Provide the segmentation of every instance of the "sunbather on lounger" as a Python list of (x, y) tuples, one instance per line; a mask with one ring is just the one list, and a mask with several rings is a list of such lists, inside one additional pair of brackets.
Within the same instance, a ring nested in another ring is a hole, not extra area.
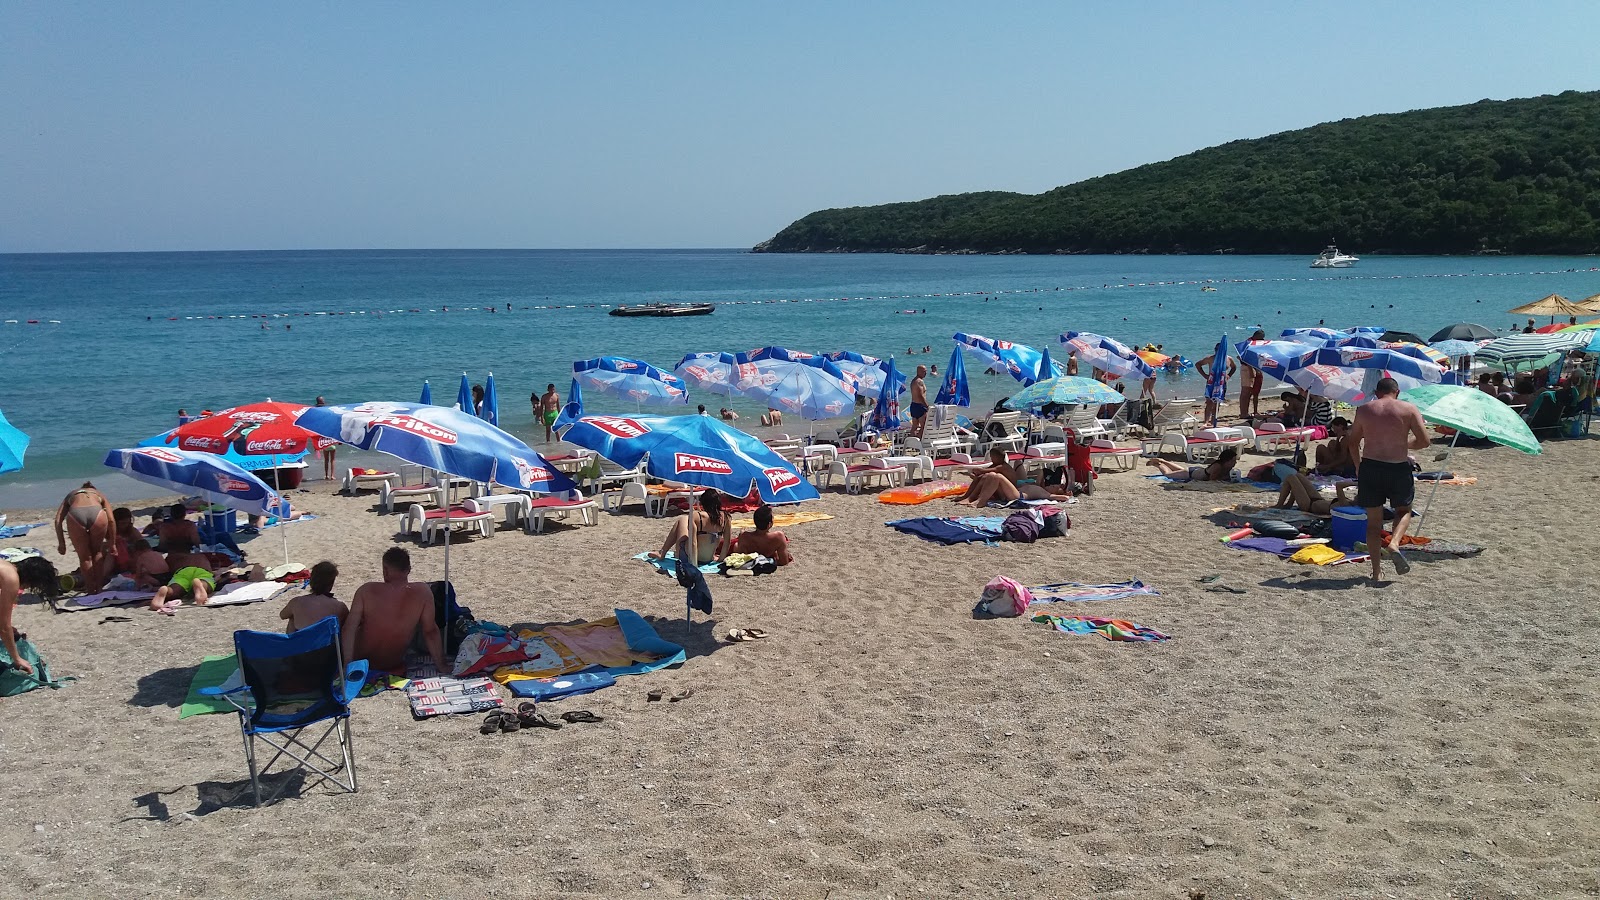
[(1331, 500), (1323, 497), (1318, 488), (1308, 477), (1297, 473), (1289, 473), (1283, 480), (1275, 507), (1280, 509), (1295, 508), (1314, 515), (1325, 517), (1331, 515), (1332, 507), (1340, 505), (1349, 505), (1353, 498), (1346, 496), (1346, 489), (1355, 485), (1355, 481), (1342, 481), (1337, 483), (1335, 497)]

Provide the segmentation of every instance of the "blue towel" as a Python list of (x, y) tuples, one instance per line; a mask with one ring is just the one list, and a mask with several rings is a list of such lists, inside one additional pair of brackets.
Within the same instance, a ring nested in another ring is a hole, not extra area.
[(513, 680), (507, 684), (514, 696), (545, 701), (591, 693), (613, 685), (616, 679), (609, 671), (597, 670), (543, 678)]
[(41, 527), (46, 523), (40, 522), (29, 524), (0, 526), (0, 539), (6, 539), (21, 536), (26, 534), (33, 528)]
[(992, 544), (997, 535), (968, 526), (950, 518), (932, 517), (921, 517), (888, 522), (885, 524), (899, 531), (917, 536), (923, 539), (947, 545), (965, 543), (988, 543)]
[[(643, 561), (653, 566), (663, 574), (676, 575), (677, 570), (676, 563), (676, 555), (672, 553), (661, 559), (652, 558), (646, 553), (640, 553), (631, 558), (635, 560)], [(701, 572), (709, 574), (718, 574), (720, 570), (718, 563), (708, 563), (699, 567)]]

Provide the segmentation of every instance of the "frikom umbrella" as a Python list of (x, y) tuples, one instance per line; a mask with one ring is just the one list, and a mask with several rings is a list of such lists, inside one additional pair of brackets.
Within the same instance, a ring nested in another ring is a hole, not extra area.
[(700, 352), (687, 354), (672, 370), (696, 389), (722, 394), (731, 398), (735, 391), (735, 385), (739, 379), (739, 365), (736, 355), (726, 352)]
[(491, 370), (487, 376), (484, 388), (485, 393), (481, 409), (478, 416), (491, 425), (498, 426), (498, 401), (494, 377)]
[(735, 385), (740, 394), (765, 404), (769, 408), (792, 413), (813, 421), (842, 416), (854, 408), (855, 391), (845, 380), (842, 372), (826, 358), (808, 354), (771, 355), (767, 352), (776, 348), (764, 348), (751, 354), (741, 353), (737, 355), (739, 379)]
[[(1012, 343), (1008, 341), (988, 338), (981, 335), (957, 332), (952, 337), (957, 344), (1000, 366), (1017, 381), (1025, 383), (1031, 380), (1037, 380), (1041, 355), (1040, 351), (1026, 345)], [(1052, 364), (1052, 375), (1065, 375), (1065, 369), (1059, 364)]]
[(965, 369), (962, 349), (959, 345), (954, 348), (935, 401), (939, 405), (952, 405), (962, 407), (970, 407), (970, 392)]
[[(884, 384), (891, 364), (886, 360), (850, 351), (838, 351), (824, 355), (843, 373), (846, 382), (852, 386), (858, 395), (877, 397)], [(902, 393), (909, 388), (905, 377), (895, 372), (896, 393)]]
[(23, 467), (24, 457), (31, 438), (14, 426), (0, 412), (0, 474), (19, 470)]
[(886, 376), (880, 386), (875, 403), (869, 418), (868, 425), (882, 433), (891, 432), (899, 428), (904, 423), (900, 414), (898, 396), (899, 392), (897, 382), (903, 381), (895, 368), (893, 357), (888, 359)]
[(1358, 406), (1374, 398), (1377, 382), (1386, 377), (1394, 378), (1403, 390), (1440, 382), (1443, 370), (1431, 362), (1388, 350), (1346, 346), (1319, 349), (1299, 366), (1288, 372), (1288, 382), (1307, 389), (1311, 394)]
[[(1461, 434), (1482, 438), (1531, 454), (1542, 453), (1540, 443), (1518, 413), (1493, 396), (1471, 387), (1429, 384), (1401, 392), (1401, 399), (1415, 405), (1425, 421), (1454, 429), (1456, 433), (1445, 456), (1446, 462)], [(1422, 519), (1424, 524), (1438, 487), (1437, 479), (1424, 507)]]
[(110, 450), (103, 463), (138, 481), (187, 494), (194, 494), (214, 503), (255, 515), (287, 514), (282, 496), (254, 475), (211, 453), (161, 447), (140, 447)]
[(1114, 339), (1090, 332), (1070, 331), (1060, 335), (1061, 343), (1068, 346), (1072, 354), (1095, 369), (1110, 372), (1116, 376), (1146, 378), (1154, 375), (1154, 369), (1130, 347)]
[(641, 360), (614, 356), (605, 356), (573, 362), (574, 380), (595, 391), (618, 395), (635, 404), (638, 409), (645, 405), (658, 406), (686, 405), (688, 401), (687, 385), (683, 379)]

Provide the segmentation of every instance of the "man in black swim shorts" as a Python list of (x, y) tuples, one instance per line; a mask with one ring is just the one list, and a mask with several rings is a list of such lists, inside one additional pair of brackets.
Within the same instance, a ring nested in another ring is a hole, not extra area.
[[(1393, 561), (1397, 574), (1409, 572), (1410, 564), (1399, 551), (1410, 522), (1415, 490), (1409, 451), (1427, 449), (1430, 442), (1421, 414), (1414, 405), (1398, 399), (1399, 384), (1392, 378), (1382, 378), (1375, 388), (1376, 399), (1357, 409), (1355, 420), (1346, 442), (1357, 465), (1357, 504), (1367, 512), (1367, 546), (1371, 557), (1373, 582), (1380, 581), (1381, 560), (1387, 557)], [(1384, 507), (1387, 502), (1396, 513), (1391, 539), (1386, 544), (1383, 539)]]
[(910, 399), (909, 410), (911, 421), (910, 436), (920, 438), (923, 434), (929, 407), (927, 403), (925, 379), (928, 373), (927, 366), (919, 365), (914, 376), (909, 383)]

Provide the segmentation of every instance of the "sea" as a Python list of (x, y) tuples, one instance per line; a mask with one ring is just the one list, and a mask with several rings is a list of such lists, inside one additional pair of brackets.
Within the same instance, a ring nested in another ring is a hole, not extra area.
[[(437, 403), (452, 403), (463, 373), (475, 384), (494, 373), (503, 427), (538, 445), (529, 397), (553, 382), (565, 395), (573, 361), (601, 355), (633, 356), (670, 370), (687, 352), (781, 346), (813, 352), (846, 349), (895, 359), (902, 372), (921, 364), (948, 366), (954, 332), (963, 331), (1059, 351), (1062, 331), (1085, 330), (1199, 359), (1224, 337), (1242, 341), (1258, 326), (1273, 335), (1288, 327), (1378, 325), (1428, 336), (1445, 324), (1470, 320), (1500, 332), (1525, 323), (1507, 310), (1553, 292), (1575, 299), (1600, 293), (1600, 266), (1595, 258), (1369, 256), (1349, 270), (1311, 270), (1307, 256), (754, 254), (737, 248), (700, 250), (504, 250), (229, 252), (0, 255), (1, 413), (32, 438), (24, 470), (0, 476), (0, 507), (53, 504), (68, 483), (101, 476), (103, 454), (172, 428), (180, 407), (192, 413), (266, 399), (306, 402), (416, 401), (426, 379)], [(661, 301), (715, 302), (712, 316), (675, 319), (610, 317), (611, 306)], [(968, 358), (975, 406), (987, 406), (1018, 387), (1004, 376), (987, 376)], [(591, 411), (632, 411), (626, 401), (587, 394)], [(1165, 381), (1161, 393), (1191, 391), (1190, 374)], [(762, 412), (755, 403), (735, 401), (746, 425)], [(713, 409), (731, 404), (721, 394), (690, 398)]]

